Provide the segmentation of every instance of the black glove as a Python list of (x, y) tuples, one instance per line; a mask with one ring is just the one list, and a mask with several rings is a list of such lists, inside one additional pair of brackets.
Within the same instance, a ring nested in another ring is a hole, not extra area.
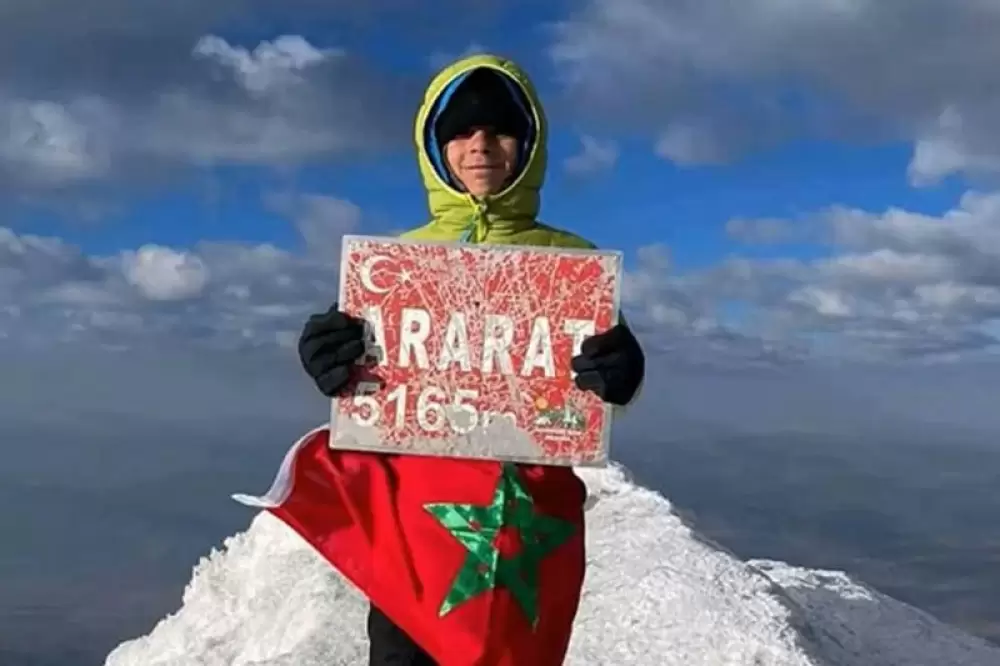
[(571, 367), (576, 372), (575, 383), (579, 389), (593, 392), (605, 402), (621, 406), (629, 403), (638, 389), (644, 377), (645, 363), (644, 354), (637, 340), (626, 325), (620, 323), (606, 331), (588, 338), (581, 344), (581, 354), (571, 359)]
[(336, 303), (325, 313), (312, 315), (306, 323), (299, 338), (298, 350), (301, 363), (322, 394), (331, 398), (340, 393), (348, 383), (351, 373), (351, 366), (365, 351), (364, 333), (365, 335), (364, 321), (337, 310)]

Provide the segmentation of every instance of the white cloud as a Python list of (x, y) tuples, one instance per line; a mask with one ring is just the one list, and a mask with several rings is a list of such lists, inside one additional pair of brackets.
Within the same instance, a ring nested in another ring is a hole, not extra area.
[(954, 173), (1000, 173), (1000, 154), (992, 143), (981, 143), (975, 135), (976, 125), (972, 126), (973, 134), (969, 134), (969, 123), (963, 123), (960, 111), (954, 106), (949, 106), (941, 113), (936, 122), (920, 133), (914, 147), (913, 156), (907, 170), (910, 183), (917, 186), (931, 185)]
[(339, 275), (340, 241), (342, 234), (360, 231), (364, 214), (352, 201), (318, 194), (281, 192), (265, 196), (265, 206), (289, 220), (303, 237), (302, 251), (282, 249), (266, 243), (201, 242), (188, 249), (150, 244), (108, 255), (89, 254), (60, 238), (18, 233), (0, 226), (0, 328), (0, 336), (7, 342), (43, 345), (52, 341), (80, 341), (124, 347), (154, 344), (224, 348), (293, 346), (306, 318), (336, 301)]
[(245, 48), (232, 46), (223, 38), (212, 35), (200, 38), (193, 50), (193, 55), (210, 59), (231, 70), (243, 88), (252, 95), (259, 96), (280, 93), (289, 87), (306, 83), (300, 72), (311, 67), (317, 66), (332, 58), (343, 55), (342, 51), (335, 49), (317, 49), (300, 35), (282, 35), (272, 42), (262, 41), (252, 52)]
[(329, 260), (338, 256), (340, 244), (343, 235), (357, 232), (362, 224), (362, 213), (360, 207), (349, 201), (323, 195), (276, 193), (265, 197), (265, 203), (273, 210), (291, 219), (304, 242), (308, 252), (319, 258)]
[[(63, 71), (54, 71), (27, 77), (26, 58), (0, 85), (0, 192), (24, 198), (34, 192), (54, 192), (112, 181), (121, 182), (160, 177), (164, 172), (219, 163), (234, 163), (274, 167), (350, 153), (357, 154), (398, 144), (408, 131), (409, 108), (396, 101), (397, 87), (339, 48), (313, 43), (299, 35), (281, 35), (248, 48), (213, 34), (193, 34), (187, 25), (183, 31), (150, 37), (146, 54), (139, 47), (144, 28), (136, 25), (132, 34), (97, 33), (87, 52), (66, 35), (52, 34), (54, 52), (67, 48), (65, 69), (73, 72), (79, 61), (89, 62), (103, 46), (116, 49), (116, 60), (92, 62), (79, 76), (62, 79)], [(120, 70), (123, 62), (142, 63), (147, 75), (138, 80), (133, 69)]]
[(657, 0), (587, 0), (556, 26), (550, 54), (575, 102), (574, 107), (650, 133), (660, 155), (684, 164), (712, 163), (730, 159), (742, 152), (798, 136), (818, 137), (903, 139), (915, 142), (910, 181), (923, 185), (955, 172), (1000, 174), (1000, 91), (991, 84), (1000, 55), (1000, 4), (978, 0), (916, 0), (892, 4), (877, 0), (819, 0), (802, 4), (771, 0), (676, 2)]
[(133, 252), (127, 252), (123, 257), (123, 273), (126, 280), (138, 290), (140, 294), (151, 300), (164, 301), (189, 299), (202, 293), (209, 280), (209, 271), (202, 259), (192, 253), (175, 251), (169, 248), (152, 245), (146, 245)]
[(459, 59), (480, 53), (488, 52), (490, 50), (480, 43), (474, 41), (469, 44), (462, 50), (458, 52), (435, 51), (429, 56), (428, 61), (430, 68), (435, 72), (441, 69)]
[(581, 175), (599, 172), (613, 168), (619, 156), (619, 150), (617, 145), (614, 141), (601, 139), (588, 135), (584, 135), (580, 137), (582, 151), (565, 159), (564, 166), (571, 173)]
[(41, 346), (54, 341), (84, 340), (104, 345), (143, 346), (155, 342), (169, 346), (197, 345), (232, 349), (247, 346), (286, 346), (294, 341), (307, 315), (327, 307), (336, 297), (338, 255), (316, 259), (263, 244), (201, 243), (190, 249), (149, 246), (111, 256), (86, 256), (78, 248), (55, 239), (20, 236), (4, 229), (0, 233), (0, 301), (8, 306), (0, 312), (0, 329), (9, 341)]
[(790, 303), (803, 305), (826, 317), (846, 317), (852, 313), (852, 308), (848, 301), (848, 297), (841, 291), (812, 285), (807, 285), (791, 292), (788, 297)]
[(6, 134), (0, 134), (0, 161), (30, 180), (40, 184), (79, 180), (104, 176), (109, 172), (111, 160), (109, 138), (114, 113), (101, 98), (81, 98), (65, 104), (42, 100), (6, 99), (0, 98), (0, 118), (7, 129)]
[(785, 242), (803, 238), (808, 232), (808, 225), (796, 223), (790, 220), (774, 218), (762, 219), (731, 218), (725, 225), (726, 234), (733, 239), (746, 243), (761, 244), (768, 244)]
[(723, 164), (732, 157), (732, 151), (714, 128), (702, 125), (694, 121), (671, 121), (663, 128), (655, 142), (654, 151), (657, 155), (683, 166), (712, 165)]
[(707, 331), (724, 332), (734, 340), (753, 340), (795, 361), (804, 354), (862, 358), (946, 358), (952, 355), (971, 355), (997, 349), (1000, 303), (1000, 194), (970, 193), (961, 198), (957, 207), (937, 218), (892, 208), (880, 213), (837, 207), (800, 221), (742, 220), (729, 226), (755, 243), (763, 232), (770, 243), (810, 236), (814, 243), (825, 243), (825, 255), (810, 260), (730, 258), (704, 270), (681, 275), (672, 273), (668, 265), (645, 259), (627, 283), (626, 298), (651, 322), (678, 338), (695, 338)]

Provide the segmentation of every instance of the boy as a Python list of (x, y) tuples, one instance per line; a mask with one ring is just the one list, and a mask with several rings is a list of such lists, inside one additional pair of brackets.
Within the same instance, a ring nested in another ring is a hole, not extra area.
[[(415, 134), (420, 172), (427, 190), (431, 221), (402, 235), (406, 239), (551, 246), (571, 248), (594, 248), (592, 243), (574, 234), (543, 224), (537, 220), (547, 160), (547, 121), (532, 83), (516, 64), (493, 56), (481, 55), (462, 59), (440, 71), (428, 87), (416, 119)], [(644, 354), (624, 322), (614, 327), (585, 341), (580, 355), (571, 360), (579, 389), (592, 391), (607, 403), (626, 405), (636, 397), (644, 376)], [(333, 397), (343, 391), (349, 380), (353, 362), (363, 353), (363, 323), (333, 306), (327, 313), (313, 315), (305, 326), (298, 346), (302, 364), (324, 396)], [(436, 662), (387, 616), (373, 606), (369, 616), (370, 666), (433, 666)], [(553, 470), (551, 474), (574, 474), (571, 468)]]

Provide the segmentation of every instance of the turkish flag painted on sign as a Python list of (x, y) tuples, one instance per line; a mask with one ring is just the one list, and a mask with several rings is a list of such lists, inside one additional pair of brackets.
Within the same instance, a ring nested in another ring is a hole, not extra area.
[(329, 449), (329, 429), (324, 427), (307, 434), (289, 451), (267, 500), (257, 501), (296, 531), (442, 666), (557, 666), (563, 663), (579, 603), (585, 568), (583, 512), (586, 488), (570, 467), (513, 465), (490, 461), (391, 455)]

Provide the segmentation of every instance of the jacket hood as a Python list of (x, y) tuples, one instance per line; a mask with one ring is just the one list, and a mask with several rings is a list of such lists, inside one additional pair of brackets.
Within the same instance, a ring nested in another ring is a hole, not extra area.
[[(536, 91), (524, 70), (512, 61), (488, 54), (480, 54), (461, 59), (446, 67), (433, 78), (426, 90), (415, 121), (414, 133), (420, 172), (427, 194), (430, 213), (437, 225), (469, 230), (482, 235), (484, 226), (506, 231), (514, 231), (534, 225), (540, 209), (540, 191), (544, 181), (547, 159), (547, 125), (545, 115)], [(515, 180), (504, 191), (480, 201), (469, 194), (450, 185), (445, 171), (441, 146), (437, 146), (433, 130), (437, 115), (447, 104), (451, 94), (471, 72), (480, 68), (489, 68), (504, 76), (511, 85), (519, 88), (529, 107), (525, 110), (531, 125), (526, 145), (522, 146), (521, 169)]]

